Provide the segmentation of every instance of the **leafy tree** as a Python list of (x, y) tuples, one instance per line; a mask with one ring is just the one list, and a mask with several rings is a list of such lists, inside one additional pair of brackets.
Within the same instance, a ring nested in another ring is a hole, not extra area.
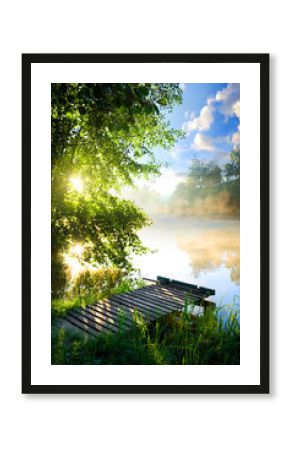
[(193, 204), (195, 200), (199, 198), (201, 199), (219, 192), (221, 188), (222, 176), (222, 171), (220, 167), (214, 164), (204, 162), (194, 159), (191, 164), (187, 178), (185, 182), (179, 184), (173, 196), (173, 201), (180, 201), (189, 204)]
[(229, 180), (239, 180), (240, 178), (240, 147), (236, 146), (232, 151), (230, 155), (230, 159), (231, 159), (230, 163), (226, 164), (225, 169), (225, 175), (228, 181)]
[(210, 216), (214, 216), (218, 215), (223, 217), (230, 216), (236, 216), (239, 214), (240, 202), (240, 151), (239, 147), (235, 147), (230, 154), (230, 162), (222, 168), (213, 163), (209, 163), (194, 159), (191, 164), (186, 180), (178, 185), (171, 199), (171, 212), (175, 212), (183, 214), (202, 216), (206, 215)]
[(226, 183), (227, 189), (230, 194), (232, 204), (239, 208), (240, 204), (240, 147), (236, 146), (232, 151), (230, 155), (231, 159), (230, 163), (226, 164), (225, 169), (225, 173)]
[(200, 161), (193, 160), (189, 173), (189, 177), (193, 188), (199, 191), (206, 196), (209, 192), (211, 195), (215, 191), (219, 190), (221, 184), (222, 176), (222, 171), (220, 167), (215, 164), (211, 163), (207, 163), (207, 164), (199, 162)]
[(52, 84), (51, 95), (51, 125), (52, 195), (51, 199), (52, 255), (52, 295), (58, 295), (66, 284), (65, 265), (63, 256), (74, 243), (81, 243), (84, 247), (83, 260), (95, 266), (117, 266), (127, 271), (132, 269), (131, 254), (145, 251), (137, 235), (137, 231), (151, 222), (145, 213), (132, 202), (124, 200), (120, 194), (124, 185), (132, 185), (136, 177), (158, 174), (160, 166), (154, 156), (153, 149), (157, 146), (167, 149), (175, 144), (180, 132), (171, 128), (165, 114), (177, 103), (181, 103), (182, 93), (178, 84)]

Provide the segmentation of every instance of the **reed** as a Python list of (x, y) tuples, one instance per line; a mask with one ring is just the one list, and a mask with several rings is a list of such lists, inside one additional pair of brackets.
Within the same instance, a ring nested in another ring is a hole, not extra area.
[(237, 308), (232, 306), (208, 308), (204, 315), (194, 316), (188, 312), (187, 306), (181, 313), (173, 313), (149, 325), (144, 322), (141, 317), (136, 314), (133, 328), (128, 332), (123, 332), (122, 325), (117, 333), (102, 333), (97, 338), (89, 337), (61, 328), (53, 327), (52, 338), (52, 364), (104, 364), (153, 365), (157, 364), (174, 365), (238, 365), (240, 361), (240, 329), (239, 314)]

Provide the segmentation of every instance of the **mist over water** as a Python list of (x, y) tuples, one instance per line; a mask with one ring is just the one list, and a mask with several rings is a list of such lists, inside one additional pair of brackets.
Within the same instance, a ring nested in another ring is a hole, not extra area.
[(215, 289), (216, 293), (214, 299), (219, 305), (232, 304), (234, 299), (239, 304), (240, 286), (240, 226), (238, 220), (214, 220), (198, 219), (191, 217), (167, 215), (150, 215), (154, 225), (139, 232), (143, 243), (155, 252), (144, 255), (134, 257), (135, 266), (140, 269), (141, 276), (155, 279), (159, 275), (198, 285)]

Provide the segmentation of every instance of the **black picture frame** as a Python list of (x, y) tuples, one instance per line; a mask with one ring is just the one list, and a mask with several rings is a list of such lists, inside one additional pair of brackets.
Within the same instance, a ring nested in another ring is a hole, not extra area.
[[(22, 393), (73, 394), (212, 394), (248, 394), (269, 393), (269, 59), (269, 54), (22, 54), (22, 61)], [(112, 385), (31, 385), (31, 378), (31, 67), (32, 63), (118, 63), (122, 64), (133, 63), (255, 63), (260, 65), (260, 151), (260, 178), (260, 279), (260, 384), (256, 385)]]

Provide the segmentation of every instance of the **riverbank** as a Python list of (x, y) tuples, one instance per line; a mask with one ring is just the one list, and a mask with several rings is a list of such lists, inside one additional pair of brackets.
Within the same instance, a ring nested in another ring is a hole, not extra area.
[(159, 320), (155, 324), (147, 325), (138, 316), (133, 327), (128, 333), (121, 330), (117, 334), (105, 333), (96, 338), (90, 337), (61, 328), (52, 327), (52, 364), (73, 365), (95, 365), (99, 364), (106, 365), (110, 364), (147, 365), (240, 365), (240, 327), (237, 313), (233, 311), (222, 318), (221, 309), (215, 310), (210, 309), (202, 316), (193, 316), (186, 311), (179, 313), (175, 313)]

